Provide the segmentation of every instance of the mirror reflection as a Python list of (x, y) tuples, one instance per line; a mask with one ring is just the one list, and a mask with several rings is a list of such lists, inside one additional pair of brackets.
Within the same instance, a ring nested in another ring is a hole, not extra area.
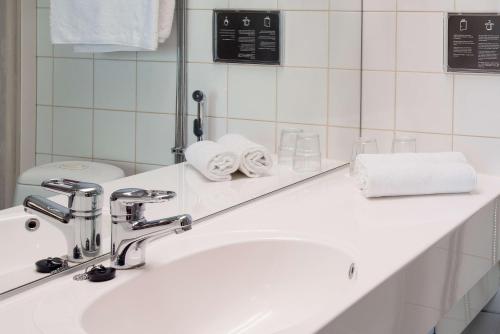
[[(111, 195), (125, 189), (159, 190), (173, 192), (167, 203), (146, 204), (151, 222), (187, 214), (193, 222), (341, 166), (350, 159), (352, 143), (359, 136), (361, 73), (361, 4), (356, 0), (346, 8), (334, 7), (313, 11), (284, 7), (263, 8), (264, 12), (278, 10), (281, 49), (273, 51), (280, 56), (280, 66), (257, 61), (214, 61), (212, 22), (215, 8), (177, 1), (173, 17), (161, 16), (157, 20), (166, 20), (159, 38), (158, 26), (147, 19), (140, 28), (152, 31), (152, 43), (137, 46), (108, 43), (87, 44), (77, 37), (87, 22), (71, 8), (40, 0), (1, 3), (0, 45), (4, 46), (0, 58), (0, 87), (10, 87), (0, 90), (0, 143), (3, 161), (0, 168), (0, 251), (3, 255), (0, 267), (0, 295), (52, 275), (118, 251), (110, 248), (119, 239), (112, 240)], [(138, 200), (124, 209), (144, 213), (144, 203)], [(276, 26), (267, 22), (261, 29), (270, 29)]]

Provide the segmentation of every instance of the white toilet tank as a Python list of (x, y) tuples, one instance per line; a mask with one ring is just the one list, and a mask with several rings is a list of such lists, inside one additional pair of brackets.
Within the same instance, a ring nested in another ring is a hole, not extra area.
[(54, 196), (54, 193), (41, 188), (41, 183), (46, 180), (57, 178), (63, 178), (94, 183), (99, 184), (125, 177), (124, 171), (118, 167), (101, 163), (81, 161), (65, 161), (46, 164), (34, 167), (26, 171), (19, 176), (17, 182), (14, 200), (14, 205), (21, 205), (25, 197), (31, 195)]

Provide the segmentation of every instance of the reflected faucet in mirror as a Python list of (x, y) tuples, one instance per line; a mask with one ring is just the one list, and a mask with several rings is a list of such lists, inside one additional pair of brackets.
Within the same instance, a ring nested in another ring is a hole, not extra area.
[(123, 189), (116, 191), (111, 195), (110, 204), (112, 222), (111, 233), (111, 267), (118, 269), (130, 269), (139, 267), (145, 264), (145, 250), (148, 242), (163, 236), (175, 233), (178, 234), (190, 230), (192, 226), (192, 219), (190, 215), (186, 214), (158, 220), (148, 221), (144, 215), (146, 203), (160, 203), (172, 199), (176, 196), (176, 192), (166, 191), (150, 191), (142, 189), (130, 188), (132, 189)]
[(63, 232), (67, 243), (67, 256), (69, 262), (78, 263), (85, 262), (101, 255), (101, 220), (103, 201), (103, 188), (97, 184), (77, 181), (66, 179), (53, 179), (42, 182), (42, 187), (48, 190), (68, 196), (68, 206), (65, 207), (48, 199), (41, 196), (33, 195), (26, 197), (24, 201), (25, 212), (36, 215), (47, 221)]

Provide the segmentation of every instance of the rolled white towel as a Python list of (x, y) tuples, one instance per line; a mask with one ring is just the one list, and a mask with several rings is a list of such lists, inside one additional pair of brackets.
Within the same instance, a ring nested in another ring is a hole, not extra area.
[[(464, 161), (444, 161), (434, 154), (431, 159), (424, 159), (430, 157), (418, 156), (421, 154), (414, 154), (406, 159), (402, 157), (396, 158), (391, 155), (380, 155), (376, 158), (371, 155), (359, 155), (356, 161), (357, 180), (362, 193), (367, 197), (377, 197), (452, 193), (464, 193), (473, 191), (476, 187), (477, 179), (476, 173), (473, 167)], [(450, 155), (441, 157), (449, 159)], [(456, 159), (460, 155), (454, 155)]]
[(239, 170), (249, 177), (259, 177), (268, 173), (273, 165), (272, 157), (268, 149), (263, 146), (249, 140), (241, 135), (235, 134), (227, 134), (219, 139), (218, 143), (222, 145), (227, 149), (237, 154), (240, 158), (240, 163)]
[(186, 150), (185, 155), (187, 162), (207, 178), (212, 181), (229, 181), (232, 179), (231, 174), (238, 170), (240, 160), (238, 155), (219, 144), (212, 141), (202, 141), (190, 145)]

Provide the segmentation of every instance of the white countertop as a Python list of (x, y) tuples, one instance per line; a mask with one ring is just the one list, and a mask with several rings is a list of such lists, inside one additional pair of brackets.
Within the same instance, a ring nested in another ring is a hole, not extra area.
[[(152, 270), (160, 263), (184, 256), (215, 240), (236, 240), (245, 236), (274, 235), (292, 236), (327, 243), (352, 255), (358, 269), (357, 276), (348, 292), (340, 293), (316, 319), (293, 329), (290, 333), (303, 333), (317, 330), (336, 317), (459, 226), (476, 212), (500, 194), (500, 178), (480, 174), (477, 191), (470, 194), (371, 199), (364, 198), (348, 176), (348, 170), (344, 168), (262, 198), (230, 211), (214, 216), (195, 226), (189, 233), (165, 238), (151, 245), (147, 255), (147, 270)], [(119, 272), (115, 280), (97, 285), (84, 282), (76, 282), (67, 276), (7, 300), (0, 303), (0, 321), (5, 332), (27, 333), (40, 332), (37, 325), (24, 324), (25, 328), (20, 328), (18, 323), (41, 318), (36, 312), (48, 313), (54, 306), (55, 317), (62, 302), (76, 312), (91, 300), (95, 299), (113, 286), (122, 283), (140, 275), (141, 270)], [(51, 333), (69, 333), (56, 326)], [(169, 254), (159, 251), (168, 247)], [(68, 298), (69, 294), (76, 298)]]

